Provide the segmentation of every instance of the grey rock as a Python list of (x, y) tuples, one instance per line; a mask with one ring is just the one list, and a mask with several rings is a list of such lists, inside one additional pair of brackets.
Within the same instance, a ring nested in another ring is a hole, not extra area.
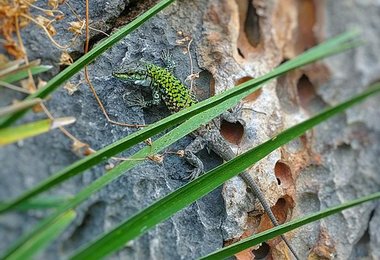
[[(149, 110), (127, 106), (123, 97), (127, 93), (149, 96), (147, 90), (115, 79), (110, 75), (112, 71), (131, 62), (142, 60), (161, 65), (160, 56), (161, 50), (169, 50), (177, 64), (176, 74), (183, 82), (190, 73), (189, 58), (177, 41), (184, 37), (179, 32), (192, 37), (191, 53), (194, 73), (200, 72), (200, 79), (196, 81), (195, 92), (208, 97), (210, 82), (215, 81), (215, 93), (235, 85), (236, 81), (245, 77), (257, 77), (269, 71), (285, 59), (284, 48), (272, 34), (270, 19), (263, 19), (261, 39), (267, 48), (242, 58), (239, 54), (236, 27), (239, 21), (237, 4), (230, 1), (177, 1), (172, 5), (121, 41), (89, 65), (90, 76), (98, 94), (112, 118), (118, 121), (143, 124), (157, 121), (170, 113), (163, 105)], [(313, 131), (310, 145), (315, 153), (320, 155), (320, 163), (312, 163), (301, 169), (295, 179), (294, 203), (291, 218), (302, 216), (379, 190), (380, 129), (378, 104), (380, 100), (375, 97), (320, 125)], [(245, 133), (242, 144), (232, 147), (239, 153), (270, 138), (281, 130), (304, 119), (327, 105), (333, 105), (350, 97), (378, 79), (380, 68), (378, 25), (379, 1), (353, 1), (326, 1), (326, 6), (320, 5), (325, 13), (325, 23), (319, 28), (326, 37), (336, 35), (352, 25), (361, 28), (367, 45), (324, 61), (332, 76), (329, 81), (315, 88), (316, 94), (314, 102), (306, 109), (292, 106), (278, 90), (276, 82), (269, 83), (256, 101), (247, 104), (248, 108), (267, 112), (266, 116), (252, 112), (243, 113), (241, 120), (245, 121)], [(253, 212), (255, 219), (261, 212), (261, 207), (245, 189), (244, 182), (236, 178), (183, 210), (127, 245), (109, 258), (114, 259), (194, 259), (222, 247), (225, 240), (237, 238), (251, 227), (246, 223)], [(46, 250), (38, 256), (42, 259), (58, 259), (66, 257), (76, 249), (185, 183), (182, 179), (191, 167), (176, 156), (166, 155), (163, 164), (145, 162), (122, 176), (77, 208), (78, 217), (62, 235)], [(336, 259), (378, 259), (379, 206), (375, 203), (368, 203), (292, 232), (289, 238), (301, 256), (305, 257), (323, 244)], [(0, 200), (7, 200), (15, 197), (55, 172), (76, 161), (78, 157), (70, 149), (70, 141), (57, 130), (16, 144), (0, 148)], [(78, 122), (67, 128), (79, 139), (98, 149), (136, 131), (107, 123), (92, 94), (83, 84), (71, 97), (63, 88), (56, 91), (47, 104), (54, 116), (75, 116)], [(16, 239), (45, 217), (49, 212), (32, 211), (27, 213), (13, 213), (0, 216), (0, 251), (4, 252)], [(287, 189), (278, 184), (274, 170), (282, 152), (278, 150), (253, 168), (252, 172), (272, 206), (287, 193)], [(48, 44), (46, 36), (35, 27), (31, 27), (22, 33), (31, 59), (43, 57), (43, 63), (56, 66), (44, 76), (48, 78), (59, 71), (58, 61), (59, 51)], [(116, 19), (130, 1), (98, 1), (91, 4), (92, 26), (110, 32)], [(46, 193), (71, 196), (106, 172), (104, 163)], [(273, 17), (271, 12), (280, 2), (273, 0), (260, 5), (255, 1), (259, 17)], [(222, 162), (215, 154), (202, 151), (201, 155), (207, 170)], [(0, 88), (0, 104), (4, 105), (20, 95)], [(293, 154), (302, 150), (303, 142), (297, 140), (283, 148)], [(187, 136), (166, 150), (171, 151), (182, 149), (192, 140)], [(83, 37), (70, 49), (71, 53), (82, 53)], [(57, 41), (68, 42), (71, 36), (63, 33), (56, 36)], [(84, 13), (83, 3), (70, 2), (79, 13)], [(44, 116), (29, 113), (23, 121), (35, 120)], [(127, 157), (137, 150), (142, 144), (122, 153)], [(76, 83), (85, 77), (80, 73), (70, 81)], [(64, 6), (64, 12), (70, 14), (69, 10)]]

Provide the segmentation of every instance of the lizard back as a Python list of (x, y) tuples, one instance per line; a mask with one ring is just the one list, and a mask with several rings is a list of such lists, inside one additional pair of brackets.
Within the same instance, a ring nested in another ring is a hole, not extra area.
[(197, 103), (197, 99), (191, 94), (190, 89), (174, 76), (173, 77), (172, 73), (165, 68), (152, 64), (146, 64), (146, 73), (151, 79), (154, 87), (158, 89), (165, 104), (172, 113), (177, 112), (194, 104)]

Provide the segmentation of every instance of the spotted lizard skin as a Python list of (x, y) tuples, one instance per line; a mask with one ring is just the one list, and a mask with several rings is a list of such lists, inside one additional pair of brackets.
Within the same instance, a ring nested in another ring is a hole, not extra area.
[(171, 72), (167, 69), (153, 64), (147, 64), (146, 67), (146, 74), (151, 78), (154, 83), (155, 88), (157, 86), (160, 92), (162, 99), (169, 110), (174, 113), (179, 111), (198, 102), (195, 97), (190, 92), (189, 88), (183, 84), (180, 80), (173, 76)]

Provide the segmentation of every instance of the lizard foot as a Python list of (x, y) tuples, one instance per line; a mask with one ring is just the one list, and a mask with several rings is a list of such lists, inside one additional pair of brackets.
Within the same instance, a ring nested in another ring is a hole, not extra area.
[(161, 52), (161, 59), (164, 63), (166, 68), (171, 72), (174, 72), (176, 65), (173, 59), (172, 60), (172, 56), (168, 50), (164, 51)]
[(268, 115), (264, 112), (263, 112), (256, 110), (252, 108), (243, 107), (244, 103), (245, 102), (240, 102), (239, 104), (223, 113), (221, 116), (222, 119), (230, 123), (234, 123), (239, 122), (243, 124), (243, 122), (244, 121), (240, 120), (242, 111), (245, 110), (249, 110), (259, 114)]
[(187, 172), (191, 172), (190, 173), (187, 177), (183, 178), (186, 179), (193, 180), (200, 176), (204, 171), (204, 166), (202, 161), (192, 152), (188, 150), (185, 150), (184, 158), (185, 158), (187, 162), (194, 166), (194, 169)]
[(189, 174), (185, 177), (182, 179), (191, 181), (199, 177), (204, 171), (204, 170), (199, 168), (195, 168), (192, 170), (187, 171)]
[(237, 106), (231, 108), (222, 114), (221, 117), (224, 120), (228, 122), (233, 123), (237, 122), (239, 117), (240, 117), (240, 113), (242, 112), (243, 106), (243, 102), (238, 103), (240, 104), (235, 105)]

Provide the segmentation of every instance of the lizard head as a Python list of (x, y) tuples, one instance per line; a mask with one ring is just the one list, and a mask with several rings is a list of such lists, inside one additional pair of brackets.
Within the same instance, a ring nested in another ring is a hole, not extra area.
[(134, 63), (128, 64), (128, 66), (122, 66), (124, 67), (112, 72), (112, 75), (117, 78), (123, 80), (134, 82), (136, 84), (141, 84), (141, 80), (142, 81), (148, 80), (147, 79), (146, 65), (144, 63), (136, 62)]

